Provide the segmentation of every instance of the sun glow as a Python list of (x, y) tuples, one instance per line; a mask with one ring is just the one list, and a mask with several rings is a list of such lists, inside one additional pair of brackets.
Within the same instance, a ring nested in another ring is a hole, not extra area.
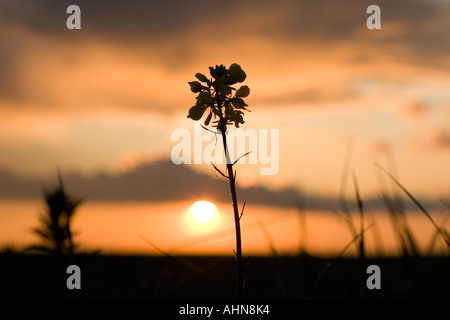
[(200, 223), (202, 223), (210, 221), (215, 218), (216, 210), (216, 206), (212, 203), (208, 201), (197, 201), (192, 206), (191, 205), (190, 212), (194, 220)]

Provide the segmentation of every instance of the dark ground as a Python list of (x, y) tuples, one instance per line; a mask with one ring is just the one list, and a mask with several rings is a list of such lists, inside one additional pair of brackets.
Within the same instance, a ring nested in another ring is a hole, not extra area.
[[(229, 300), (235, 297), (235, 266), (233, 257), (210, 256), (202, 257), (174, 257), (77, 255), (63, 262), (63, 273), (58, 275), (58, 262), (55, 257), (38, 255), (28, 255), (17, 253), (2, 253), (0, 257), (0, 300), (45, 299), (160, 299), (167, 300), (200, 299)], [(290, 299), (450, 299), (450, 257), (371, 259), (327, 259), (304, 256), (273, 258), (251, 257), (243, 259), (246, 283), (244, 295), (245, 299), (283, 300)], [(65, 286), (66, 279), (71, 275), (64, 273), (69, 264), (77, 264), (81, 269), (81, 290), (68, 290)], [(367, 266), (377, 264), (381, 270), (381, 290), (369, 290), (366, 286), (366, 280), (370, 275), (366, 273)]]

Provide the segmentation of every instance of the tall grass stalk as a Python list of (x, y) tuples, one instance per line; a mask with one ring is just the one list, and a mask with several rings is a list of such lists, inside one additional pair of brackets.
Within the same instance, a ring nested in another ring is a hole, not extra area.
[(352, 137), (349, 148), (347, 152), (342, 173), (339, 199), (340, 207), (345, 219), (348, 228), (353, 237), (354, 238), (359, 239), (358, 235), (361, 235), (361, 239), (359, 241), (357, 251), (358, 249), (360, 257), (364, 257), (364, 240), (362, 236), (363, 224), (363, 213), (362, 202), (360, 197), (359, 190), (355, 175), (352, 170), (353, 185), (355, 190), (356, 200), (360, 217), (360, 230), (358, 233), (358, 228), (356, 227), (352, 217), (352, 214), (347, 200), (346, 193), (348, 183), (348, 179), (350, 175), (351, 169), (351, 161), (356, 138)]
[(353, 185), (354, 183), (355, 195), (359, 213), (360, 225), (360, 230), (359, 234), (361, 235), (359, 243), (359, 248), (360, 258), (363, 259), (365, 258), (364, 241), (364, 231), (363, 233), (364, 227), (364, 216), (363, 203), (361, 198), (358, 184), (355, 173), (353, 172), (352, 171)]
[(446, 243), (449, 248), (450, 248), (450, 240), (446, 232), (443, 231), (437, 224), (428, 212), (412, 194), (391, 174), (381, 166), (378, 164), (376, 164), (378, 168), (379, 168), (401, 189), (413, 202), (428, 219), (433, 225), (436, 230)]
[(396, 236), (401, 246), (401, 249), (404, 257), (415, 256), (419, 256), (419, 249), (412, 232), (408, 225), (405, 214), (403, 204), (397, 191), (398, 188), (394, 188), (390, 191), (381, 175), (376, 171), (376, 176), (380, 186), (381, 197), (385, 206), (393, 227)]

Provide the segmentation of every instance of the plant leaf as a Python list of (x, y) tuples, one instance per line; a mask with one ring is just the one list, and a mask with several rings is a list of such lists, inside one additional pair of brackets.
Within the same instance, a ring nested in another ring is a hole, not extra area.
[(234, 109), (231, 103), (229, 102), (228, 101), (225, 105), (225, 111), (227, 115), (230, 115), (234, 113)]
[(243, 125), (244, 121), (243, 119), (242, 112), (240, 111), (233, 111), (233, 112), (228, 114), (228, 119), (233, 122), (235, 122), (235, 126), (239, 128), (239, 124), (242, 123)]
[(194, 93), (200, 92), (201, 91), (203, 87), (200, 82), (196, 81), (191, 81), (193, 82), (188, 82), (188, 83), (190, 86), (191, 91)]
[(233, 89), (229, 86), (223, 83), (219, 82), (218, 85), (218, 89), (220, 94), (225, 96), (231, 94), (232, 90)]
[(231, 102), (235, 108), (240, 109), (246, 109), (244, 108), (248, 105), (244, 102), (244, 100), (240, 98), (235, 98), (237, 99), (233, 99)]
[(205, 126), (208, 126), (211, 120), (212, 116), (212, 112), (210, 112), (205, 121)]
[(248, 86), (244, 85), (245, 86), (242, 86), (236, 91), (235, 96), (238, 97), (242, 97), (242, 98), (246, 97), (250, 94), (250, 90)]
[(206, 76), (200, 73), (197, 73), (196, 72), (195, 77), (202, 82), (208, 82), (208, 80)]
[(246, 78), (246, 74), (241, 68), (238, 64), (235, 63), (231, 65), (228, 71), (229, 80), (236, 82), (243, 82)]
[(197, 99), (196, 106), (201, 107), (202, 107), (208, 104), (209, 100), (207, 96), (204, 92), (200, 92), (196, 98)]
[(244, 124), (245, 122), (242, 115), (238, 113), (235, 113), (234, 119), (235, 125), (238, 129), (239, 128), (239, 124)]
[(201, 106), (197, 105), (195, 105), (189, 109), (189, 112), (187, 117), (192, 119), (196, 121), (201, 119), (207, 107), (206, 105)]
[(201, 98), (203, 103), (207, 105), (212, 107), (214, 104), (214, 99), (212, 97), (210, 92), (208, 91), (203, 91), (199, 93), (203, 96)]

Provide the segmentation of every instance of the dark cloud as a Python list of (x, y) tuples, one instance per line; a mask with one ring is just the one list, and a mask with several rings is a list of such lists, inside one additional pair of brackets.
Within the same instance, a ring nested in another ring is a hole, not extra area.
[(334, 89), (330, 88), (318, 87), (316, 88), (306, 89), (302, 89), (277, 95), (273, 94), (267, 97), (262, 96), (261, 98), (252, 100), (255, 104), (260, 103), (267, 105), (275, 105), (286, 104), (291, 105), (295, 104), (298, 106), (299, 104), (316, 106), (321, 103), (328, 103), (332, 102), (336, 103), (345, 100), (349, 100), (360, 97), (360, 94), (356, 91), (345, 88)]
[[(126, 0), (119, 1), (99, 0), (95, 1), (79, 0), (75, 3), (82, 9), (83, 24), (89, 31), (104, 35), (121, 37), (125, 35), (132, 36), (128, 31), (137, 34), (163, 37), (172, 34), (178, 34), (196, 25), (208, 27), (212, 30), (223, 29), (237, 29), (244, 25), (249, 26), (248, 19), (260, 32), (262, 28), (275, 32), (292, 35), (329, 34), (333, 33), (345, 37), (357, 26), (364, 25), (367, 17), (366, 8), (374, 2), (367, 0), (355, 2), (351, 0), (336, 1), (332, 0), (325, 0), (318, 2), (314, 0), (289, 0), (278, 2), (268, 0), (248, 1), (231, 0), (226, 2), (220, 1), (189, 1), (177, 0), (155, 1)], [(40, 32), (45, 31), (55, 33), (65, 31), (66, 8), (75, 2), (67, 0), (42, 0), (37, 2), (2, 0), (0, 4), (2, 20), (22, 24)], [(425, 21), (429, 24), (433, 18), (442, 18), (449, 7), (450, 3), (413, 0), (400, 0), (396, 1), (380, 0), (376, 3), (382, 9), (382, 22), (396, 22), (419, 26)], [(261, 20), (257, 21), (258, 16)]]
[[(153, 64), (174, 75), (189, 70), (200, 63), (207, 64), (224, 58), (246, 60), (250, 70), (258, 77), (274, 74), (279, 67), (289, 70), (289, 64), (313, 57), (315, 52), (321, 53), (324, 65), (340, 64), (367, 65), (380, 60), (444, 69), (450, 69), (448, 32), (450, 28), (450, 4), (446, 2), (400, 0), (396, 1), (380, 0), (376, 2), (382, 9), (382, 30), (370, 31), (365, 26), (367, 16), (366, 9), (373, 1), (336, 0), (238, 1), (185, 1), (179, 0), (157, 1), (99, 1), (80, 0), (76, 2), (82, 12), (82, 31), (71, 31), (66, 29), (66, 8), (74, 2), (64, 0), (18, 1), (0, 0), (0, 91), (0, 99), (35, 103), (61, 105), (65, 104), (52, 96), (58, 85), (65, 82), (55, 74), (54, 84), (46, 78), (42, 88), (32, 89), (34, 78), (26, 82), (25, 74), (38, 72), (32, 68), (38, 65), (45, 79), (45, 65), (52, 62), (53, 72), (68, 73), (79, 66), (88, 68), (96, 63), (88, 52), (82, 48), (105, 44), (112, 55), (111, 73), (122, 72), (127, 63), (144, 67)], [(108, 96), (128, 108), (138, 105), (164, 111), (168, 108), (163, 99), (153, 98), (159, 94), (150, 90), (147, 96), (137, 95), (130, 87), (136, 86), (133, 82), (118, 89), (95, 75), (86, 74), (86, 82), (92, 81), (93, 93), (79, 92), (91, 100), (104, 100)], [(284, 97), (288, 102), (319, 101), (323, 92), (298, 90)], [(335, 56), (341, 45), (347, 51), (345, 59)], [(329, 98), (345, 99), (350, 92), (344, 88), (343, 92)], [(75, 63), (53, 65), (57, 59), (79, 62)], [(114, 60), (115, 54), (120, 55), (124, 52), (128, 55), (124, 60)], [(311, 61), (319, 66), (321, 61)], [(310, 53), (305, 57), (303, 49)], [(91, 69), (93, 74), (101, 71)]]
[(74, 1), (45, 0), (37, 2), (22, 1), (0, 1), (0, 7), (1, 11), (0, 16), (2, 21), (9, 24), (22, 26), (38, 34), (62, 37), (71, 40), (72, 35), (81, 35), (85, 37), (94, 37), (122, 42), (135, 41), (166, 40), (170, 38), (178, 37), (197, 25), (203, 26), (210, 26), (211, 30), (215, 30), (220, 23), (222, 27), (226, 20), (230, 26), (239, 23), (233, 18), (238, 17), (243, 5), (240, 1), (229, 1), (225, 2), (211, 1), (183, 1), (179, 0), (157, 1), (116, 1), (100, 0), (96, 1), (80, 0), (75, 3), (81, 8), (82, 18), (82, 32), (74, 32), (66, 30), (66, 20), (68, 16), (65, 9)]
[[(312, 38), (325, 43), (329, 41), (360, 41), (380, 43), (384, 45), (404, 43), (424, 53), (432, 54), (447, 53), (450, 45), (445, 41), (450, 23), (447, 18), (450, 11), (450, 4), (422, 1), (400, 0), (396, 1), (380, 0), (376, 2), (382, 9), (382, 31), (369, 31), (364, 27), (367, 18), (366, 9), (373, 1), (343, 1), (325, 0), (320, 2), (313, 0), (275, 2), (267, 0), (257, 1), (185, 1), (179, 0), (157, 1), (116, 1), (100, 0), (96, 1), (82, 0), (76, 1), (82, 12), (82, 31), (78, 33), (66, 30), (65, 23), (68, 16), (65, 11), (72, 1), (47, 0), (36, 2), (30, 2), (25, 0), (13, 1), (0, 1), (0, 18), (3, 26), (16, 25), (27, 28), (36, 34), (57, 36), (70, 42), (75, 37), (114, 41), (121, 45), (130, 41), (151, 45), (153, 41), (179, 41), (193, 30), (201, 29), (199, 36), (208, 41), (213, 37), (226, 40), (234, 39), (242, 35), (250, 36), (255, 35), (275, 39), (283, 38), (298, 41)], [(403, 32), (392, 34), (391, 23), (402, 26)], [(366, 30), (362, 34), (354, 33), (358, 30)]]
[[(24, 72), (22, 63), (27, 57), (28, 46), (27, 41), (14, 35), (14, 33), (5, 33), (5, 29), (3, 29), (3, 33), (0, 29), (0, 97), (4, 100), (13, 101), (23, 98), (23, 94), (24, 90), (21, 76)], [(0, 23), (0, 28), (2, 27), (1, 21)]]
[[(117, 175), (105, 174), (100, 174), (93, 176), (85, 176), (77, 174), (63, 173), (64, 186), (70, 194), (89, 202), (98, 201), (114, 202), (131, 201), (142, 201), (149, 202), (195, 200), (206, 198), (214, 201), (229, 202), (229, 186), (223, 178), (205, 175), (194, 171), (185, 165), (175, 165), (169, 161), (162, 160), (142, 165), (129, 172)], [(277, 207), (295, 207), (299, 205), (308, 210), (322, 210), (339, 212), (339, 202), (335, 199), (325, 196), (314, 195), (305, 193), (293, 188), (286, 188), (276, 191), (272, 191), (260, 186), (244, 188), (237, 187), (240, 203), (246, 201), (247, 205), (265, 205)], [(55, 187), (57, 183), (56, 178), (46, 180), (21, 177), (5, 171), (0, 171), (0, 199), (41, 199), (44, 191)], [(379, 198), (366, 198), (364, 202), (366, 210), (384, 210), (383, 203)], [(438, 203), (429, 199), (420, 199), (422, 204), (430, 208), (440, 207)], [(356, 204), (350, 199), (347, 204), (356, 211)], [(412, 204), (408, 204), (408, 210), (418, 209)]]
[[(144, 164), (131, 171), (117, 175), (105, 174), (100, 174), (93, 176), (86, 176), (77, 174), (63, 173), (65, 185), (70, 192), (88, 201), (147, 201), (151, 202), (166, 201), (176, 201), (181, 200), (207, 198), (218, 201), (228, 202), (229, 187), (224, 179), (195, 172), (185, 165), (175, 165), (169, 161), (158, 161)], [(40, 198), (44, 189), (52, 188), (56, 182), (31, 178), (25, 178), (0, 170), (0, 198)], [(299, 191), (288, 188), (277, 192), (270, 191), (263, 187), (252, 187), (250, 188), (238, 188), (239, 195), (249, 204), (263, 204), (277, 206), (293, 206), (300, 197)]]

